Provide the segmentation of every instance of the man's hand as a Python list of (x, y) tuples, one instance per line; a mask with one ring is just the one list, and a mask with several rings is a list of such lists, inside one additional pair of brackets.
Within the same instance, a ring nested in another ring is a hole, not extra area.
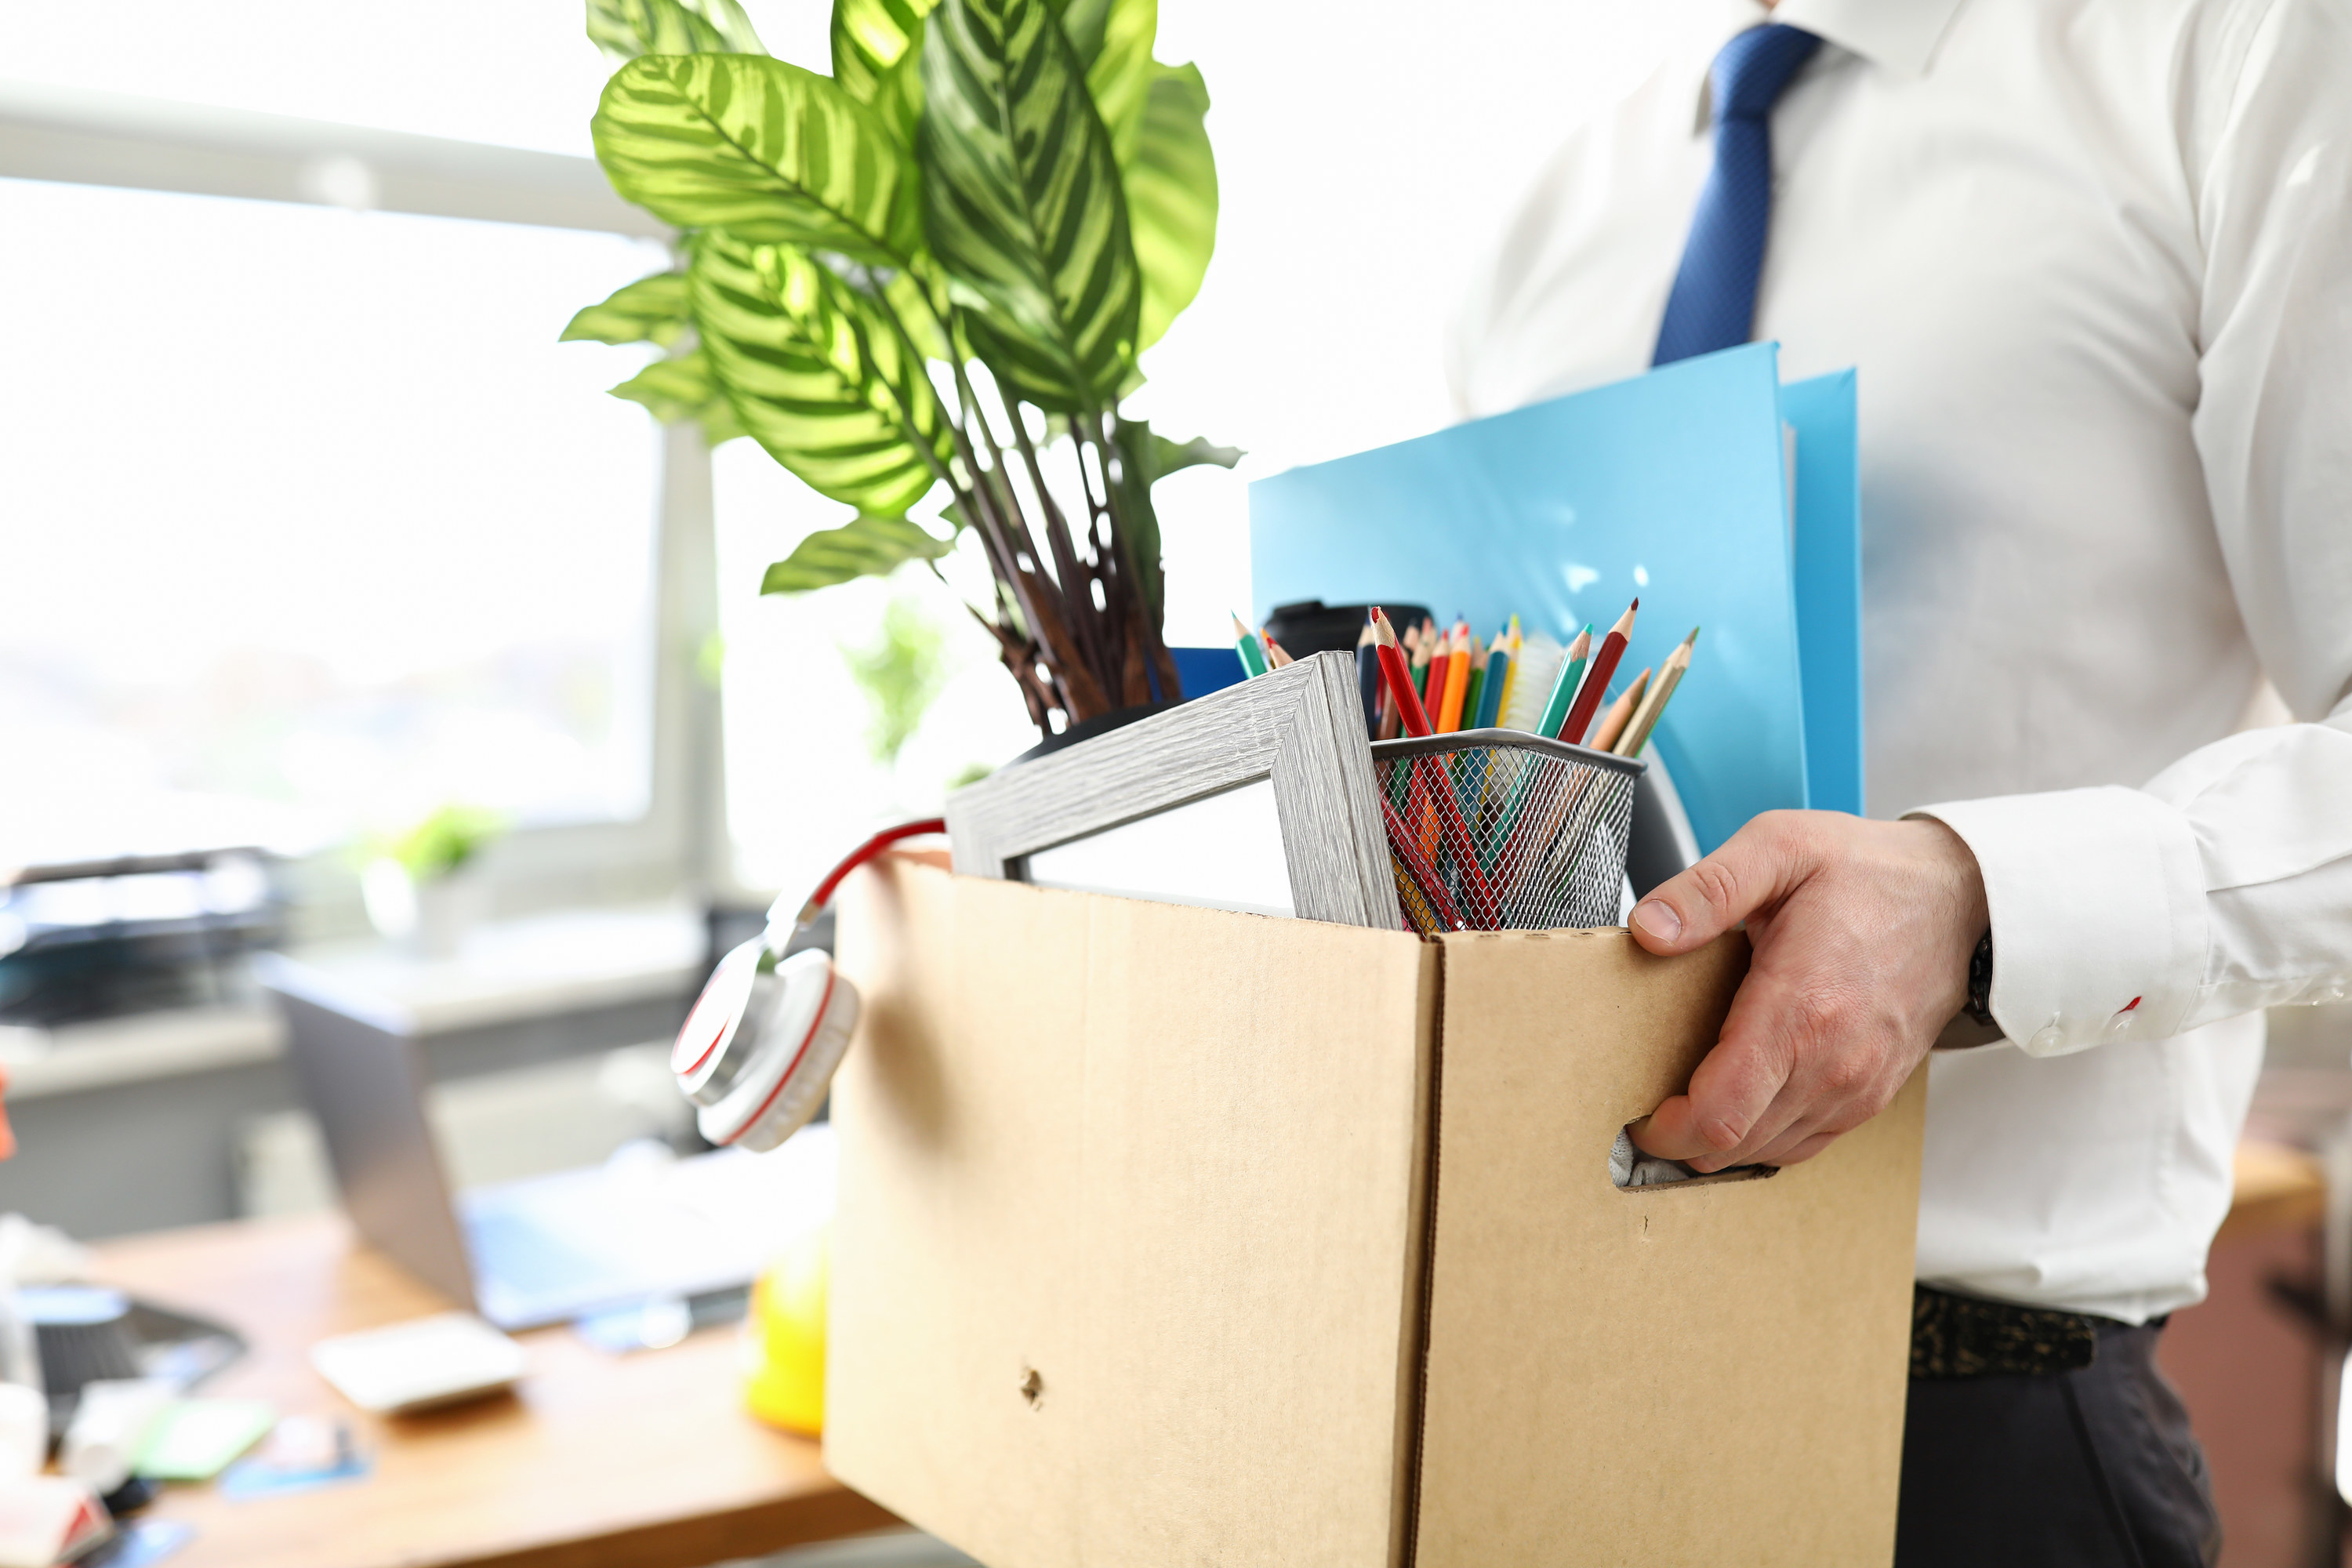
[(1747, 1163), (1789, 1164), (1810, 1157), (1885, 1107), (1965, 1001), (1969, 959), (1989, 923), (1982, 879), (1972, 853), (1954, 832), (1932, 819), (1885, 823), (1825, 812), (1781, 811), (1757, 817), (1709, 857), (1656, 889), (1632, 912), (1632, 932), (1646, 950), (1664, 955), (1691, 951), (1746, 921), (1754, 956), (1715, 1047), (1695, 1072), (1687, 1094), (1671, 1097), (1631, 1132), (1643, 1151), (1712, 1171)]

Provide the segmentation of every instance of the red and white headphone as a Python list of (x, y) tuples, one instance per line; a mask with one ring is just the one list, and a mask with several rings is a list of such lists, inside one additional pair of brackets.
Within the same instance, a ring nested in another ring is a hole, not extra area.
[(792, 939), (816, 921), (844, 878), (905, 837), (946, 832), (942, 818), (903, 824), (874, 835), (826, 875), (788, 927), (781, 922), (781, 898), (762, 934), (728, 952), (720, 962), (683, 1024), (669, 1062), (680, 1089), (698, 1108), (698, 1131), (710, 1142), (763, 1152), (778, 1147), (816, 1112), (848, 1045), (859, 1011), (856, 985), (837, 974), (827, 953), (814, 948), (782, 956)]

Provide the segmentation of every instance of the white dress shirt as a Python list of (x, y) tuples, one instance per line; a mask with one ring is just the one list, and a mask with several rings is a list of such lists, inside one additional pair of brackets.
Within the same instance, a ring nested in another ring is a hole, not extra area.
[[(1780, 342), (1787, 377), (1859, 367), (1869, 810), (1884, 817), (1925, 809), (1965, 837), (1984, 870), (1996, 949), (1992, 1008), (2009, 1043), (1933, 1058), (1918, 1257), (1921, 1279), (1975, 1294), (2140, 1321), (2202, 1299), (2204, 1254), (2230, 1200), (2231, 1154), (2262, 1058), (2263, 1006), (2343, 998), (2352, 979), (2352, 0), (1785, 0), (1772, 16), (1826, 39), (1774, 110), (1775, 198), (1755, 335)], [(1647, 83), (1573, 137), (1549, 163), (1464, 310), (1449, 369), (1465, 414), (1494, 413), (1644, 369), (1710, 155), (1706, 70), (1718, 47), (1769, 14), (1739, 0), (1713, 5)], [(2264, 674), (2301, 722), (2232, 733)]]

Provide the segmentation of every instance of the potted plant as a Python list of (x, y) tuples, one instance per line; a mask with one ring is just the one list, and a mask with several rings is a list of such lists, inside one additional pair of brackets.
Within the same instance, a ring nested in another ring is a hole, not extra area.
[(479, 853), (504, 833), (504, 821), (498, 815), (477, 807), (446, 804), (395, 832), (372, 837), (362, 847), (362, 893), (370, 921), (383, 937), (406, 943), (425, 957), (454, 957), (468, 933), (488, 913), (489, 889), (477, 868)]
[[(662, 343), (671, 353), (615, 390), (667, 419), (698, 418), (712, 442), (745, 434), (819, 493), (857, 510), (852, 521), (813, 534), (765, 573), (762, 592), (797, 593), (944, 556), (967, 529), (979, 538), (992, 576), (990, 603), (972, 607), (1044, 732), (1182, 693), (1162, 637), (1163, 583), (1151, 486), (1184, 466), (1236, 461), (1234, 450), (1162, 437), (1119, 408), (1141, 380), (1137, 360), (1196, 295), (1213, 247), (1218, 195), (1200, 71), (1151, 58), (1158, 0), (835, 0), (830, 77), (768, 57), (735, 0), (588, 0), (589, 36), (618, 60), (593, 124), (598, 158), (618, 193), (678, 228), (680, 264), (579, 313), (565, 338)], [(938, 490), (946, 496), (930, 528), (910, 514)]]

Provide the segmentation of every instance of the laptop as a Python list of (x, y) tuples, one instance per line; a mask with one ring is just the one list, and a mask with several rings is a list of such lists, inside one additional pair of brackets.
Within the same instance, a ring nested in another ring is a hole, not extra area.
[(289, 1056), (302, 1093), (319, 1124), (346, 1213), (365, 1239), (425, 1282), (504, 1330), (520, 1330), (659, 1301), (704, 1297), (745, 1287), (795, 1225), (817, 1219), (830, 1205), (830, 1128), (813, 1129), (771, 1157), (728, 1150), (678, 1159), (617, 1157), (604, 1164), (452, 1193), (425, 1109), (425, 1071), (419, 1042), (397, 1010), (332, 988), (316, 972), (272, 954), (260, 972), (289, 1022)]

